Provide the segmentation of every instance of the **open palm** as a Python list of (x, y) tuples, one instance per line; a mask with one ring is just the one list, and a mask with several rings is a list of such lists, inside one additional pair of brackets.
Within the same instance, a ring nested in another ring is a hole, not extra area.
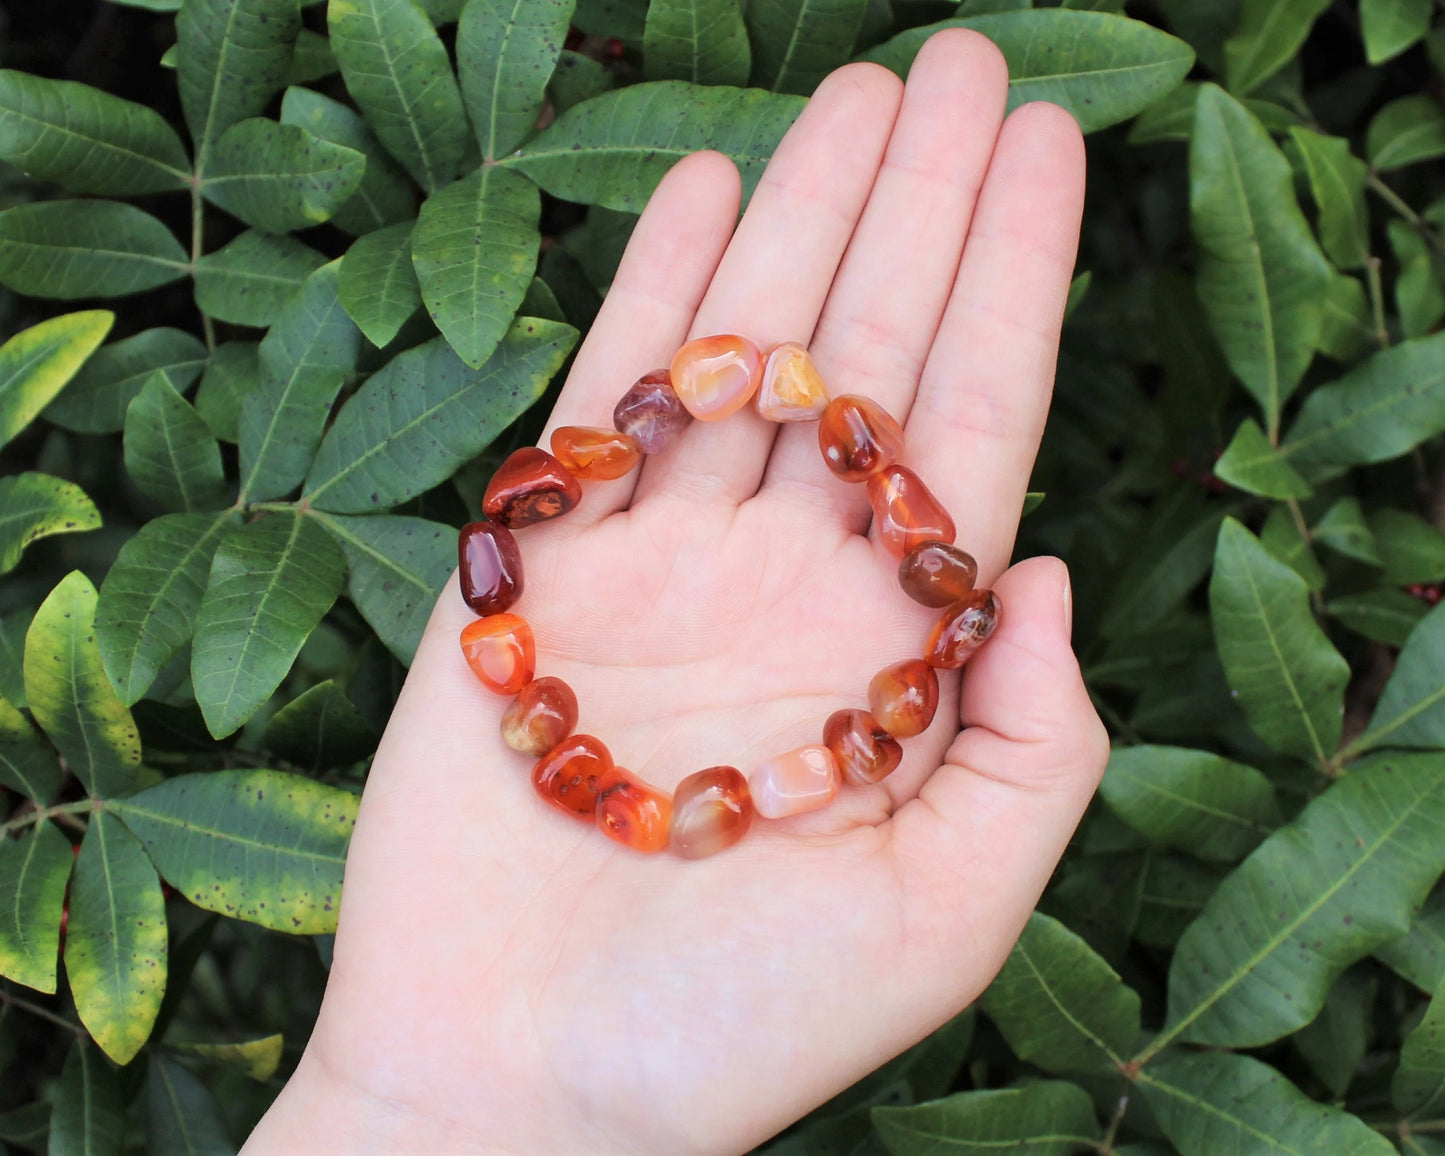
[[(826, 80), (780, 147), (739, 225), (737, 173), (722, 156), (701, 153), (675, 166), (651, 201), (552, 417), (552, 424), (608, 425), (615, 398), (690, 336), (721, 332), (808, 343), (832, 394), (867, 393), (906, 423), (906, 458), (946, 505), (1004, 607), (1001, 629), (960, 678), (948, 675), (934, 725), (906, 743), (903, 766), (874, 787), (846, 787), (827, 810), (755, 826), (739, 846), (704, 861), (635, 854), (543, 804), (532, 791), (529, 760), (503, 745), (496, 725), (505, 706), (466, 669), (456, 638), (471, 617), (453, 584), (440, 599), (370, 775), (348, 861), (345, 904), (323, 1012), (301, 1067), (247, 1151), (734, 1153), (753, 1145), (941, 1023), (979, 993), (995, 972), (1041, 891), (1101, 773), (1107, 747), (1068, 646), (1068, 580), (1058, 561), (1034, 560), (1005, 571), (1047, 406), (1082, 197), (1083, 148), (1072, 120), (1051, 105), (1026, 106), (1004, 120), (1005, 64), (983, 37), (957, 30), (936, 35), (920, 53), (906, 87), (873, 65), (849, 65)], [(515, 608), (536, 630), (539, 673), (565, 678), (581, 701), (580, 730), (600, 737), (621, 764), (662, 789), (711, 764), (752, 765), (818, 737), (833, 710), (862, 705), (869, 678), (884, 665), (916, 654), (933, 616), (898, 590), (895, 559), (871, 538), (864, 489), (833, 480), (818, 454), (815, 425), (772, 426), (748, 411), (719, 423), (694, 423), (677, 446), (619, 482), (588, 483), (583, 504), (564, 520), (520, 531), (527, 589)]]

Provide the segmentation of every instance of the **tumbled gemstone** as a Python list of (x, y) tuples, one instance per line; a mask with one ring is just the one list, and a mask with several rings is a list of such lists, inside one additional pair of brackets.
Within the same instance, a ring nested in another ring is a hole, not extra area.
[(762, 356), (757, 346), (746, 338), (731, 333), (695, 339), (684, 344), (675, 354), (670, 367), (672, 387), (688, 411), (695, 418), (706, 421), (720, 420), (736, 412), (752, 398), (761, 380)]
[(958, 669), (980, 648), (997, 627), (1002, 607), (991, 590), (976, 590), (965, 599), (947, 608), (930, 631), (925, 646), (925, 659), (933, 668)]
[(622, 477), (636, 465), (640, 457), (639, 447), (633, 438), (617, 430), (593, 427), (563, 426), (553, 431), (550, 440), (552, 453), (571, 474), (579, 479), (611, 480)]
[(898, 422), (873, 400), (857, 395), (842, 395), (829, 402), (819, 419), (818, 433), (820, 448), (825, 461), (834, 474), (846, 481), (859, 482), (897, 462), (903, 454), (904, 436)]
[(556, 458), (537, 447), (523, 447), (513, 452), (499, 467), (486, 487), (483, 499), (483, 510), (492, 520), (514, 529), (563, 515), (575, 507), (582, 497), (580, 483)]
[(551, 750), (534, 765), (532, 773), (533, 785), (542, 797), (565, 813), (589, 822), (593, 821), (598, 797), (603, 778), (613, 765), (610, 753), (600, 740), (584, 733), (568, 737)]
[(901, 561), (898, 574), (900, 586), (909, 597), (925, 606), (943, 607), (968, 597), (973, 590), (977, 575), (977, 564), (971, 555), (944, 541), (925, 541), (913, 547)]
[(894, 464), (872, 475), (867, 480), (866, 487), (880, 541), (893, 555), (901, 557), (925, 540), (952, 542), (956, 532), (953, 520), (915, 472), (904, 466)]
[(673, 444), (692, 419), (671, 385), (669, 369), (659, 369), (644, 375), (618, 400), (613, 416), (615, 429), (631, 437), (645, 455), (661, 453)]
[(908, 659), (886, 667), (878, 672), (870, 682), (868, 690), (869, 709), (873, 717), (889, 734), (901, 739), (922, 733), (931, 723), (939, 701), (939, 687), (935, 671), (922, 659)]
[(475, 620), (466, 626), (461, 633), (461, 645), (466, 661), (485, 686), (499, 694), (515, 695), (532, 679), (535, 667), (535, 641), (530, 625), (518, 615), (502, 613)]
[(677, 787), (673, 794), (670, 836), (672, 849), (678, 854), (693, 859), (710, 856), (733, 845), (743, 837), (752, 822), (754, 808), (746, 779), (739, 770), (730, 766), (716, 766), (688, 775)]
[(506, 527), (497, 522), (472, 522), (463, 527), (459, 535), (459, 576), (462, 595), (469, 608), (479, 615), (491, 615), (507, 610), (521, 594), (523, 589), (523, 572), (520, 551), (514, 537)]
[(526, 683), (504, 713), (501, 722), (502, 736), (509, 747), (520, 752), (538, 756), (546, 754), (571, 733), (578, 720), (578, 704), (575, 694), (568, 684), (556, 677), (545, 676)]
[(749, 789), (757, 813), (766, 818), (778, 818), (818, 809), (828, 804), (836, 796), (839, 786), (836, 762), (831, 751), (824, 745), (807, 745), (769, 759), (756, 767), (749, 779)]
[(765, 359), (756, 404), (759, 415), (773, 422), (789, 422), (817, 420), (829, 401), (824, 383), (806, 348), (797, 342), (785, 342), (773, 348)]
[(669, 796), (653, 788), (622, 768), (613, 766), (604, 776), (599, 786), (595, 812), (597, 825), (609, 838), (642, 853), (657, 853), (667, 848), (672, 805)]
[(902, 757), (902, 746), (869, 712), (857, 709), (843, 709), (833, 713), (824, 723), (823, 742), (832, 753), (842, 776), (852, 782), (863, 785), (880, 781), (898, 766)]

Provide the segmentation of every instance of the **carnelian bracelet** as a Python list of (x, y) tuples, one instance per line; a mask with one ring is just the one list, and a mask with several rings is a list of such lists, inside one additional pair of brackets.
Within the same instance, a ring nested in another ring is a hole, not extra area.
[[(926, 730), (940, 698), (935, 668), (958, 669), (997, 627), (1001, 607), (992, 591), (975, 589), (976, 563), (953, 545), (955, 523), (915, 473), (901, 464), (905, 437), (895, 418), (866, 397), (846, 395), (831, 399), (805, 347), (783, 342), (764, 355), (753, 342), (732, 334), (688, 341), (667, 368), (646, 374), (625, 393), (614, 410), (614, 429), (568, 426), (553, 431), (550, 454), (536, 447), (519, 448), (502, 463), (485, 490), (483, 508), (488, 520), (465, 525), (459, 539), (461, 591), (468, 606), (482, 617), (463, 629), (460, 642), (467, 662), (485, 687), (512, 698), (500, 725), (507, 746), (536, 758), (531, 779), (541, 797), (568, 815), (596, 824), (610, 838), (642, 852), (672, 850), (687, 858), (705, 857), (738, 842), (756, 815), (777, 818), (825, 807), (836, 796), (841, 778), (861, 785), (880, 781), (901, 763), (900, 740)], [(621, 478), (641, 459), (669, 448), (693, 419), (718, 420), (735, 413), (755, 396), (758, 414), (774, 422), (818, 421), (821, 455), (836, 477), (865, 483), (880, 541), (901, 560), (898, 579), (905, 593), (924, 606), (945, 608), (928, 635), (924, 656), (884, 667), (869, 683), (868, 708), (836, 710), (824, 723), (822, 741), (770, 758), (746, 777), (733, 766), (715, 766), (685, 777), (670, 798), (617, 765), (598, 738), (575, 733), (578, 702), (570, 686), (556, 677), (535, 677), (535, 636), (526, 620), (507, 612), (523, 591), (523, 571), (514, 529), (563, 515), (575, 507), (583, 494), (578, 480)]]

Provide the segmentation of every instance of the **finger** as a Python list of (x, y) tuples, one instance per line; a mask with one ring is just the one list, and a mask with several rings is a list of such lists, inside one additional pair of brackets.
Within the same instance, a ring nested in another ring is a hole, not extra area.
[[(586, 340), (578, 354), (543, 433), (542, 446), (548, 449), (552, 431), (564, 424), (613, 428), (613, 410), (620, 396), (643, 374), (666, 365), (684, 338), (736, 224), (741, 184), (734, 163), (718, 152), (701, 152), (682, 159), (667, 173), (649, 201), (632, 234), (620, 266)], [(592, 524), (627, 505), (637, 478), (636, 469), (622, 479), (584, 483), (585, 499), (566, 521), (574, 527)]]
[[(951, 28), (928, 39), (910, 69), (902, 106), (878, 177), (817, 326), (810, 349), (831, 394), (857, 393), (872, 397), (902, 421), (906, 413), (955, 278), (974, 206), (1005, 111), (1008, 69), (1000, 51), (980, 33)], [(781, 427), (763, 486), (783, 501), (798, 498), (821, 504), (859, 532), (868, 526), (868, 503), (862, 488), (835, 481), (820, 462), (815, 424)]]
[[(777, 148), (699, 308), (688, 336), (738, 332), (765, 348), (787, 339), (807, 343), (873, 181), (897, 111), (902, 86), (893, 74), (873, 64), (851, 64), (826, 78)], [(746, 407), (724, 421), (692, 423), (674, 450), (647, 461), (637, 488), (638, 502), (654, 494), (737, 503), (756, 491), (777, 428)]]
[(980, 196), (959, 273), (906, 424), (908, 459), (956, 521), (959, 544), (977, 558), (985, 583), (1006, 566), (1051, 396), (1062, 316), (1075, 260), (1084, 189), (1084, 154), (1081, 136), (1073, 118), (1055, 105), (1036, 103), (1015, 110), (1002, 129)]

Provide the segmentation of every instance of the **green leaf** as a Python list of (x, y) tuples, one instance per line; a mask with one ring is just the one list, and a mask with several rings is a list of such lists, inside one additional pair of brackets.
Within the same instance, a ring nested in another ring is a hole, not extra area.
[(412, 259), (411, 247), (414, 222), (407, 221), (376, 230), (357, 239), (344, 257), (339, 270), (338, 295), (343, 307), (367, 339), (379, 348), (389, 345), (406, 322), (423, 304)]
[(286, 74), (285, 83), (292, 86), (305, 84), (331, 77), (339, 71), (339, 66), (331, 50), (328, 36), (302, 28), (296, 39), (292, 63)]
[(548, 84), (546, 93), (558, 115), (576, 105), (616, 87), (614, 77), (604, 64), (581, 53), (563, 49)]
[[(649, 7), (644, 44), (650, 80), (652, 66), (650, 40), (657, 37), (654, 24), (669, 29), (671, 39), (688, 38), (687, 10), (693, 10), (691, 38), (703, 41), (703, 22), (706, 18), (708, 34), (731, 42), (737, 35), (731, 24), (736, 17), (724, 10), (745, 7), (746, 33), (754, 46), (752, 84), (772, 91), (809, 95), (827, 74), (848, 60), (868, 8), (867, 0), (752, 0), (744, 6), (720, 0), (682, 0), (664, 20), (654, 17), (655, 4)], [(740, 65), (746, 78), (748, 63), (747, 40), (738, 48), (713, 47), (712, 54), (735, 69)], [(700, 76), (676, 76), (698, 82), (744, 84), (746, 80), (707, 80)]]
[(55, 993), (60, 927), (66, 889), (73, 861), (71, 845), (52, 823), (42, 822), (21, 839), (0, 838), (0, 891), (7, 899), (0, 907), (0, 976), (46, 993)]
[(21, 331), (0, 346), (0, 447), (9, 442), (52, 402), (100, 345), (115, 320), (114, 313), (96, 309), (55, 317)]
[(726, 87), (695, 86), (674, 80), (630, 85), (576, 105), (518, 151), (497, 161), (500, 166), (515, 166), (556, 197), (638, 213), (672, 163), (700, 149), (711, 148), (727, 154), (740, 168), (745, 196), (750, 194), (776, 145), (805, 104), (801, 98)]
[(354, 370), (361, 335), (340, 304), (338, 296), (338, 262), (332, 262), (313, 273), (261, 343), (259, 353), (260, 376), (255, 390), (244, 399), (239, 430), (242, 493), (248, 502), (285, 496), (304, 478), (315, 453), (333, 401)]
[(1132, 1051), (1140, 1031), (1140, 998), (1084, 940), (1054, 919), (1037, 912), (1032, 915), (1002, 968), (984, 995), (984, 1008), (1019, 1058), (1054, 1073), (1113, 1072)]
[(256, 389), (259, 381), (259, 342), (228, 342), (218, 346), (209, 359), (195, 398), (195, 406), (215, 436), (224, 441), (237, 442), (244, 400)]
[(1286, 506), (1279, 504), (1272, 508), (1261, 531), (1260, 541), (1273, 557), (1285, 564), (1303, 579), (1310, 591), (1322, 590), (1325, 584), (1325, 574), (1314, 554), (1310, 540), (1305, 539)]
[(1215, 475), (1222, 480), (1249, 492), (1277, 499), (1310, 497), (1311, 488), (1279, 453), (1253, 419), (1247, 417), (1240, 425), (1230, 443), (1214, 466)]
[(411, 663), (431, 610), (457, 563), (456, 528), (414, 517), (387, 516), (351, 517), (318, 515), (318, 520), (339, 540), (348, 560), (348, 592), (350, 599), (387, 648), (406, 666)]
[[(1401, 1048), (1399, 1065), (1391, 1082), (1391, 1098), (1397, 1111), (1410, 1120), (1437, 1117), (1445, 1106), (1445, 999), (1432, 998), (1422, 1020), (1406, 1037)], [(1442, 992), (1437, 988), (1434, 995), (1439, 996)]]
[(23, 606), (0, 616), (0, 696), (17, 708), (27, 706), (24, 690), (23, 669), (24, 638), (34, 614), (34, 606)]
[(1240, 20), (1237, 32), (1224, 45), (1225, 70), (1229, 91), (1242, 96), (1252, 91), (1292, 60), (1306, 39), (1315, 20), (1329, 5), (1329, 0), (1244, 0), (1240, 6)]
[(79, 486), (63, 479), (36, 472), (27, 472), (0, 478), (0, 573), (8, 572), (18, 565), (25, 549), (36, 540), (58, 534), (89, 531), (101, 527), (101, 517), (94, 504)]
[(1122, 571), (1105, 608), (1099, 628), (1100, 635), (1111, 638), (1140, 633), (1154, 626), (1185, 599), (1210, 569), (1219, 527), (1227, 511), (1205, 504), (1194, 492), (1181, 492), (1158, 505), (1147, 524), (1142, 528), (1126, 568)]
[(237, 1150), (229, 1138), (220, 1107), (205, 1084), (181, 1064), (153, 1052), (149, 1058), (146, 1086), (146, 1105), (147, 1151), (152, 1156), (234, 1156)]
[(1345, 497), (1336, 501), (1314, 526), (1311, 532), (1314, 538), (1339, 553), (1374, 566), (1384, 566), (1378, 553), (1358, 499), (1353, 497)]
[(154, 375), (128, 408), (124, 436), (124, 459), (126, 471), (140, 491), (165, 509), (189, 511), (222, 509), (230, 504), (231, 487), (226, 478), (218, 444), (203, 419), (160, 373)]
[(1377, 65), (1398, 55), (1425, 37), (1429, 30), (1432, 11), (1431, 0), (1360, 0), (1360, 22), (1368, 64)]
[(1184, 932), (1202, 910), (1220, 882), (1220, 872), (1187, 856), (1176, 854), (1150, 854), (1146, 858), (1138, 887), (1138, 910), (1132, 936), (1145, 945), (1173, 950)]
[(1365, 962), (1345, 972), (1331, 988), (1320, 1014), (1293, 1037), (1293, 1043), (1312, 1071), (1336, 1097), (1343, 1097), (1353, 1079), (1370, 1044), (1373, 1033), (1373, 1009), (1379, 985), (1369, 963)]
[(131, 205), (101, 200), (61, 200), (22, 204), (0, 213), (0, 281), (15, 291), (36, 297), (63, 299), (124, 296), (165, 285), (189, 274), (188, 255), (167, 227), (156, 218)]
[(422, 297), (434, 322), (464, 362), (479, 369), (497, 347), (524, 297), (535, 270), (539, 243), (540, 197), (536, 186), (520, 175), (494, 166), (485, 166), (428, 199), (422, 207), (411, 241), (411, 253)]
[(205, 514), (171, 514), (149, 521), (127, 541), (105, 577), (96, 611), (95, 632), (105, 668), (123, 703), (132, 704), (144, 695), (158, 675), (191, 639), (214, 553), (227, 533), (239, 520), (233, 511)]
[[(547, 83), (556, 65), (567, 32), (574, 5), (572, 0), (472, 0), (461, 10), (456, 49), (462, 96), (484, 158), (490, 161), (517, 148), (533, 131), (544, 101)], [(721, 83), (745, 83), (746, 69), (742, 81), (717, 81)]]
[(1431, 610), (1410, 635), (1396, 663), (1364, 734), (1349, 745), (1348, 752), (1353, 755), (1381, 746), (1413, 748), (1445, 747), (1445, 603)]
[(1336, 360), (1349, 363), (1356, 361), (1376, 339), (1370, 308), (1364, 289), (1356, 277), (1337, 273), (1332, 276), (1325, 298), (1318, 350)]
[(122, 431), (127, 407), (152, 375), (160, 371), (179, 392), (185, 390), (206, 367), (206, 347), (192, 335), (175, 328), (154, 328), (99, 348), (43, 413), (48, 420), (78, 433), (109, 433)]
[(1374, 761), (1339, 780), (1251, 854), (1221, 885), (1181, 939), (1170, 969), (1167, 1021), (1147, 1056), (1174, 1039), (1214, 1046), (1251, 1047), (1271, 1042), (1303, 1026), (1316, 1016), (1334, 979), (1351, 963), (1406, 932), (1413, 915), (1445, 865), (1445, 766), (1438, 753)]
[(384, 147), (409, 171), (428, 194), (437, 192), (458, 176), (467, 145), (467, 117), (446, 50), (422, 7), (414, 0), (331, 0), (327, 7), (331, 44), (349, 91)]
[(1308, 1099), (1272, 1067), (1250, 1057), (1218, 1052), (1179, 1054), (1150, 1065), (1139, 1077), (1144, 1096), (1161, 1128), (1183, 1156), (1217, 1156), (1225, 1152), (1249, 1153), (1253, 1156), (1298, 1156), (1327, 1152), (1334, 1156), (1394, 1156), (1394, 1146), (1355, 1116)]
[(131, 195), (187, 188), (190, 178), (191, 163), (177, 134), (153, 108), (116, 97), (85, 84), (43, 78), (9, 70), (0, 70), (0, 157), (39, 179), (54, 182), (74, 192)]
[(1431, 250), (1415, 228), (1403, 221), (1393, 220), (1387, 224), (1387, 235), (1399, 265), (1394, 291), (1396, 307), (1403, 335), (1407, 338), (1423, 336), (1434, 330), (1445, 314), (1445, 288), (1441, 282)]
[(1445, 980), (1445, 888), (1437, 887), (1413, 921), (1408, 933), (1377, 948), (1373, 955), (1425, 993), (1433, 993)]
[[(650, 80), (681, 80), (699, 84), (746, 86), (753, 59), (740, 0), (657, 0), (648, 7), (644, 36), (644, 75)], [(805, 56), (836, 58), (818, 77), (847, 60), (867, 0), (834, 0), (818, 8), (782, 0), (759, 0), (749, 8), (762, 27), (791, 18), (794, 30), (781, 60), (777, 53), (768, 53), (771, 76), (758, 82), (763, 87), (806, 94), (815, 86), (806, 80), (807, 65), (795, 52), (800, 34), (807, 35), (798, 23), (810, 16), (820, 37), (810, 38)], [(775, 44), (779, 39), (769, 32), (760, 32), (759, 43)]]
[(303, 490), (312, 507), (334, 513), (369, 513), (393, 507), (442, 483), (476, 455), (541, 396), (578, 336), (572, 327), (533, 318), (519, 318), (481, 370), (469, 369), (441, 338), (399, 355), (369, 379), (344, 406), (323, 441)]
[(1272, 749), (1322, 766), (1335, 751), (1341, 731), (1344, 687), (1349, 678), (1349, 667), (1320, 629), (1311, 614), (1306, 583), (1286, 565), (1274, 558), (1243, 525), (1229, 517), (1221, 527), (1209, 592), (1215, 639), (1227, 678), (1254, 730)]
[(1290, 165), (1254, 116), (1215, 85), (1204, 85), (1199, 95), (1195, 130), (1190, 149), (1192, 230), (1201, 252), (1196, 284), (1214, 333), (1232, 370), (1261, 405), (1271, 439), (1277, 437), (1281, 407), (1300, 381), (1318, 343), (1324, 299), (1332, 273), (1317, 246), (1295, 198)]
[(358, 151), (323, 140), (302, 128), (257, 117), (237, 122), (217, 142), (201, 188), (204, 197), (249, 225), (277, 234), (326, 222), (359, 188), (366, 160)]
[(1371, 120), (1366, 135), (1366, 153), (1372, 168), (1381, 171), (1387, 171), (1445, 155), (1445, 109), (1430, 96), (1421, 94), (1397, 99), (1384, 106)]
[(1429, 607), (1422, 601), (1394, 587), (1380, 587), (1334, 599), (1327, 604), (1327, 611), (1351, 630), (1389, 646), (1402, 647), (1414, 628), (1427, 613)]
[(1271, 782), (1256, 769), (1208, 752), (1183, 748), (1148, 745), (1114, 749), (1099, 791), (1114, 813), (1157, 846), (1176, 847), (1202, 859), (1232, 863), (1250, 851), (1282, 821)]
[(263, 1083), (269, 1080), (276, 1072), (283, 1054), (284, 1038), (279, 1033), (265, 1037), (233, 1043), (182, 1043), (175, 1045), (182, 1051), (239, 1068), (251, 1079)]
[(349, 698), (334, 681), (329, 679), (311, 688), (276, 713), (266, 728), (264, 749), (296, 765), (312, 771), (349, 766), (370, 755), (376, 748), (377, 736)]
[(1385, 565), (1387, 582), (1402, 585), (1414, 583), (1434, 583), (1445, 579), (1445, 535), (1433, 525), (1417, 515), (1393, 508), (1382, 508), (1368, 514), (1368, 524)]
[(1326, 136), (1302, 127), (1290, 128), (1290, 135), (1304, 161), (1313, 198), (1319, 211), (1319, 234), (1321, 246), (1330, 259), (1341, 269), (1361, 268), (1369, 255), (1369, 221), (1363, 191), (1369, 167), (1351, 152), (1349, 142), (1343, 138)]
[(38, 805), (46, 805), (61, 786), (61, 773), (55, 755), (28, 720), (6, 699), (0, 696), (0, 784), (27, 796)]
[(332, 605), (345, 577), (345, 560), (332, 538), (305, 516), (290, 512), (269, 515), (239, 528), (226, 537), (213, 558), (208, 583), (197, 614), (191, 666), (193, 689), (209, 730), (216, 738), (226, 737), (246, 722), (280, 685), (308, 636)]
[(195, 298), (197, 307), (212, 318), (238, 325), (269, 327), (279, 318), (284, 307), (301, 288), (309, 275), (328, 261), (324, 255), (293, 238), (250, 229), (221, 249), (201, 258), (195, 269)]
[(352, 234), (362, 235), (391, 224), (415, 218), (416, 205), (409, 178), (385, 150), (360, 115), (349, 107), (311, 90), (295, 87), (288, 89), (282, 103), (281, 123), (298, 125), (321, 139), (360, 152), (365, 158), (365, 169), (356, 192), (332, 214), (330, 224)]
[(130, 788), (141, 759), (140, 737), (128, 710), (121, 703), (107, 678), (95, 640), (96, 590), (85, 575), (76, 570), (61, 580), (37, 611), (25, 639), (24, 675), (27, 699), (34, 718), (92, 796), (108, 797)]
[(211, 772), (178, 776), (113, 806), (143, 844), (164, 878), (197, 906), (274, 930), (298, 934), (324, 934), (335, 930), (346, 853), (359, 799), (347, 791), (274, 770)]
[(176, 18), (178, 86), (182, 107), (196, 147), (196, 174), (208, 177), (212, 148), (224, 132), (243, 119), (260, 115), (284, 84), (292, 64), (295, 43), (302, 24), (297, 0), (188, 0)]
[(991, 38), (1007, 59), (1010, 77), (1009, 108), (1037, 99), (1058, 103), (1073, 115), (1086, 134), (1133, 117), (1180, 83), (1194, 62), (1194, 54), (1187, 44), (1148, 24), (1107, 13), (1066, 10), (1025, 10), (952, 19), (906, 31), (862, 55), (904, 76), (919, 48), (930, 35), (945, 27), (969, 27)]
[(79, 1037), (70, 1049), (54, 1093), (48, 1144), (48, 1156), (121, 1156), (126, 1129), (125, 1115), (126, 1105), (123, 1078), (94, 1048), (90, 1041)]
[(44, 1150), (47, 1144), (52, 1105), (47, 1102), (35, 1102), (4, 1112), (0, 1112), (0, 1138), (27, 1151), (38, 1152)]
[(1064, 1156), (1096, 1145), (1099, 1130), (1090, 1098), (1078, 1085), (1063, 1081), (1040, 1081), (1012, 1089), (958, 1093), (941, 1100), (908, 1107), (876, 1106), (871, 1114), (878, 1135), (892, 1156), (926, 1156), (930, 1153), (969, 1154), (1007, 1151), (1028, 1156)]
[[(1187, 141), (1193, 133), (1198, 93), (1202, 86), (1199, 82), (1185, 81), (1151, 104), (1137, 117), (1128, 134), (1129, 144), (1141, 144), (1172, 140)], [(1285, 134), (1302, 123), (1298, 114), (1269, 101), (1247, 96), (1241, 102), (1273, 135)]]

